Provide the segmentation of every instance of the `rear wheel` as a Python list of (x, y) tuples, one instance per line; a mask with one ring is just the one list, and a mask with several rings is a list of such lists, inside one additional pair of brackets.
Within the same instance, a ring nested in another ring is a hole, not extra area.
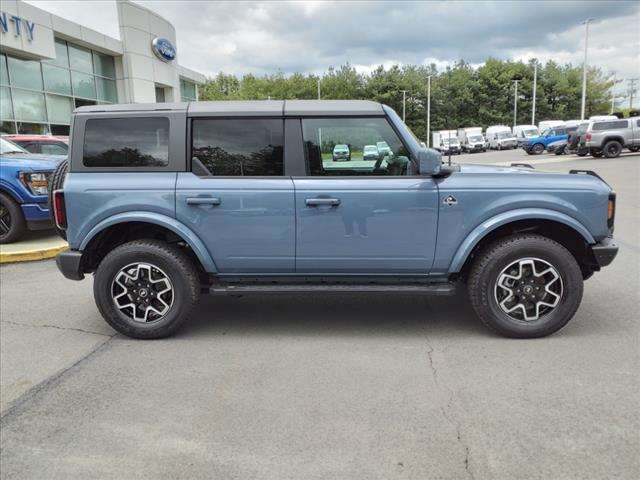
[(530, 338), (546, 336), (562, 328), (574, 315), (581, 301), (583, 290), (583, 279), (580, 268), (572, 254), (560, 244), (548, 238), (532, 234), (519, 234), (499, 239), (481, 251), (472, 266), (468, 281), (470, 301), (483, 323), (493, 330), (505, 336), (519, 338)]
[(617, 141), (613, 140), (606, 143), (603, 148), (604, 155), (608, 158), (615, 158), (620, 156), (623, 147), (621, 143)]
[(26, 229), (26, 222), (20, 206), (10, 197), (4, 193), (0, 193), (0, 244), (7, 244), (12, 243), (20, 239), (23, 235)]
[(589, 154), (594, 157), (597, 158), (602, 157), (603, 155), (603, 153), (601, 149), (597, 148), (590, 148), (589, 150)]
[(95, 274), (94, 295), (97, 307), (104, 318), (115, 330), (129, 337), (143, 339), (154, 339), (168, 336), (175, 332), (188, 318), (200, 294), (200, 285), (198, 273), (192, 260), (179, 247), (155, 240), (136, 240), (122, 245), (114, 249), (101, 261)]
[(57, 167), (50, 178), (48, 196), (49, 212), (52, 224), (59, 236), (66, 240), (66, 232), (57, 227), (55, 220), (53, 205), (53, 192), (63, 188), (65, 179), (68, 172), (68, 160), (63, 160)]
[(536, 143), (531, 149), (532, 153), (538, 155), (543, 153), (545, 148), (543, 144), (539, 143)]
[(633, 146), (629, 147), (629, 149), (631, 152), (636, 152), (640, 151), (640, 146)]

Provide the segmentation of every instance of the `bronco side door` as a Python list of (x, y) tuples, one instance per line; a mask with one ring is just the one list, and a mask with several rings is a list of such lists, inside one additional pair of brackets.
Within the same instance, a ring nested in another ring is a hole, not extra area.
[[(301, 118), (304, 169), (307, 175), (294, 177), (296, 218), (296, 272), (308, 274), (426, 275), (432, 266), (437, 232), (438, 200), (437, 185), (431, 177), (412, 175), (415, 170), (410, 163), (410, 153), (393, 126), (385, 116), (359, 117), (331, 117)], [(351, 152), (351, 161), (334, 162), (331, 154), (334, 144), (348, 144)], [(363, 159), (363, 148), (385, 142), (389, 146), (374, 159)]]

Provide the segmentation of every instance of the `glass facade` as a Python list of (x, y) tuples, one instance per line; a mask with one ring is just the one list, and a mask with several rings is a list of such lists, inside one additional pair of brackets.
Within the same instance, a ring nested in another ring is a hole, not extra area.
[(27, 60), (4, 54), (0, 54), (0, 126), (3, 133), (50, 133), (60, 135), (68, 134), (72, 111), (76, 106), (117, 102), (114, 58), (73, 44), (60, 39), (55, 39), (56, 58), (44, 61)]
[(181, 101), (197, 101), (197, 95), (196, 84), (180, 78), (180, 87)]

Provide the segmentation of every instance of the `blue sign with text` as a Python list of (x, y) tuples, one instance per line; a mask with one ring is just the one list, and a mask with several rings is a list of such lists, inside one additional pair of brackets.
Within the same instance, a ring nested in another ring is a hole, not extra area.
[(176, 49), (171, 42), (166, 39), (157, 37), (152, 42), (152, 49), (156, 56), (162, 60), (166, 62), (173, 61), (176, 57)]
[(34, 36), (35, 23), (27, 20), (15, 15), (0, 11), (0, 29), (4, 34), (8, 33), (10, 29), (13, 30), (15, 37), (21, 37), (23, 30), (26, 34), (27, 38), (29, 41), (33, 40)]

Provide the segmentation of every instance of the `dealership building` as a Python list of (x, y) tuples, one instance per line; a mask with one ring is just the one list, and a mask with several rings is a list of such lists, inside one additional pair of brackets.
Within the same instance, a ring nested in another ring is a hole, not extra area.
[[(3, 0), (0, 4), (0, 120), (2, 133), (12, 133), (68, 135), (72, 110), (78, 106), (117, 103), (162, 102), (192, 101), (198, 99), (198, 85), (205, 82), (204, 75), (179, 65), (179, 56), (175, 28), (165, 19), (148, 9), (127, 0), (118, 0), (117, 5), (120, 39), (110, 37), (18, 0)], [(96, 15), (100, 14), (97, 4)]]

